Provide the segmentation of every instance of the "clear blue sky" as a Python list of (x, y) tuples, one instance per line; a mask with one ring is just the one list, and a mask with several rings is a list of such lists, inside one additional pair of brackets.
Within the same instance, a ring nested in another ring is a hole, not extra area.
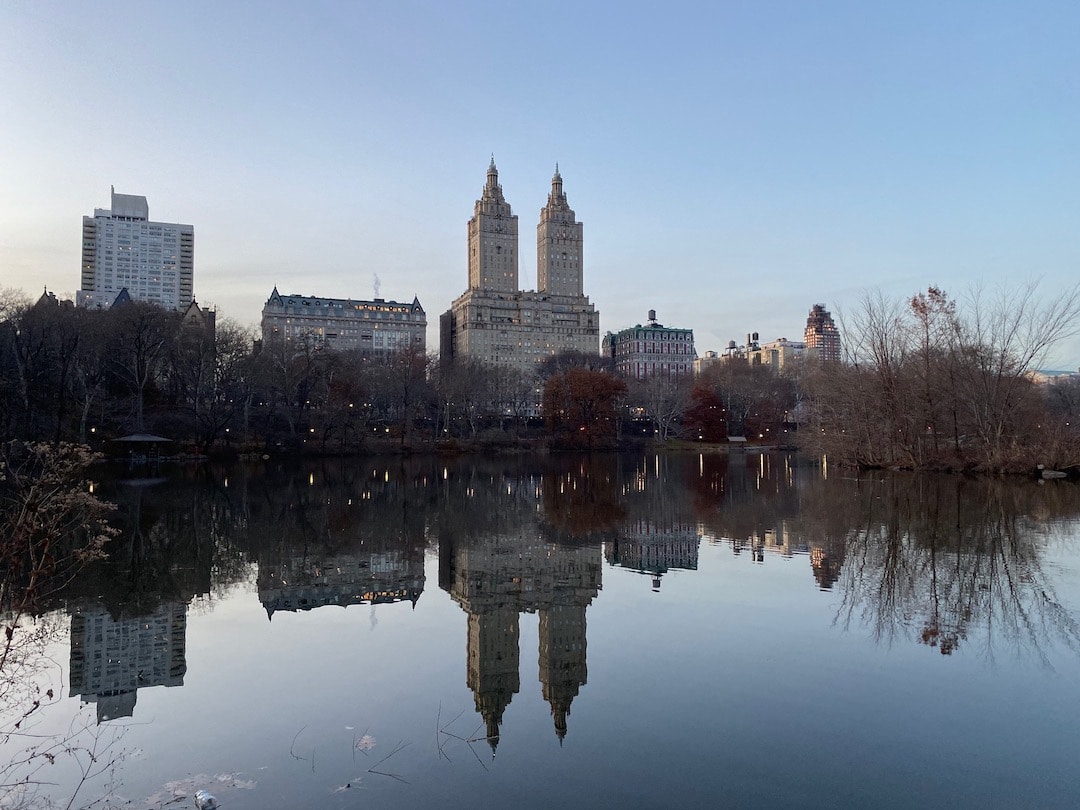
[[(799, 339), (812, 303), (847, 312), (868, 287), (907, 296), (933, 283), (953, 292), (1038, 278), (1049, 296), (1080, 279), (1080, 4), (1073, 2), (849, 2), (581, 3), (375, 2), (118, 4), (0, 0), (0, 286), (72, 294), (79, 284), (80, 217), (109, 204), (109, 189), (148, 197), (151, 218), (195, 225), (196, 299), (243, 323), (255, 323), (273, 285), (288, 293), (370, 299), (377, 273), (383, 298), (421, 301), (430, 317), (429, 347), (437, 348), (437, 318), (467, 286), (465, 226), (494, 152), (506, 196), (519, 216), (523, 287), (535, 289), (534, 229), (558, 160), (571, 206), (585, 225), (585, 290), (601, 312), (601, 332), (641, 323), (652, 308), (666, 325), (694, 328), (699, 353), (751, 332)], [(1066, 368), (1080, 365), (1079, 342), (1054, 360)]]

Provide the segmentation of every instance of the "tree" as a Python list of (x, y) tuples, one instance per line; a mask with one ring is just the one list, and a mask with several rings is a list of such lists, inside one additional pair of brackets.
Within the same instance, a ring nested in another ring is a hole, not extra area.
[(699, 380), (697, 385), (709, 388), (720, 402), (727, 419), (726, 431), (728, 435), (758, 438), (772, 438), (778, 435), (786, 414), (795, 408), (795, 388), (792, 378), (778, 373), (772, 366), (753, 364), (733, 360), (711, 367)]
[(436, 421), (441, 425), (442, 437), (458, 437), (462, 432), (455, 426), (462, 425), (470, 438), (475, 438), (481, 421), (498, 415), (494, 390), (496, 367), (472, 357), (462, 356), (437, 366), (432, 394), (436, 399), (440, 416)]
[(689, 404), (685, 412), (684, 423), (691, 436), (700, 440), (713, 443), (726, 441), (727, 435), (727, 426), (726, 413), (723, 402), (714, 389), (706, 385), (698, 384), (691, 391)]
[(428, 372), (433, 364), (432, 359), (427, 356), (423, 349), (417, 346), (406, 346), (382, 361), (380, 368), (381, 372), (378, 376), (390, 407), (401, 427), (400, 444), (405, 445), (409, 440), (415, 418), (429, 398)]
[(491, 379), (493, 403), (495, 411), (503, 423), (508, 416), (515, 424), (523, 425), (531, 414), (535, 412), (538, 401), (538, 381), (534, 371), (508, 366), (496, 366), (491, 369)]
[(653, 424), (657, 436), (661, 442), (666, 442), (677, 429), (690, 403), (690, 396), (692, 389), (692, 378), (687, 375), (674, 375), (670, 377), (654, 375), (641, 380), (631, 380), (628, 385), (628, 400), (631, 405), (641, 407)]
[(544, 359), (539, 365), (539, 375), (544, 381), (556, 374), (575, 368), (599, 371), (614, 372), (613, 360), (597, 354), (590, 354), (574, 349), (567, 349)]
[(848, 363), (815, 369), (810, 376), (814, 433), (823, 449), (841, 461), (862, 466), (971, 466), (995, 470), (1032, 468), (1036, 462), (1052, 463), (1065, 446), (1059, 433), (1045, 428), (1046, 403), (1032, 376), (1056, 344), (1080, 330), (1080, 287), (1074, 287), (1049, 302), (1040, 302), (1035, 283), (1016, 289), (1003, 288), (991, 296), (977, 288), (955, 302), (936, 286), (903, 302), (875, 294), (864, 297), (849, 324), (845, 324)]
[(110, 309), (111, 333), (108, 355), (114, 375), (128, 389), (132, 399), (132, 423), (136, 431), (145, 431), (145, 398), (149, 386), (156, 382), (163, 363), (176, 339), (180, 316), (153, 304), (132, 301)]
[(546, 424), (556, 437), (571, 445), (591, 448), (608, 442), (615, 437), (617, 430), (616, 405), (627, 392), (626, 382), (607, 372), (574, 367), (551, 376), (545, 384), (543, 396), (543, 410)]
[[(24, 444), (11, 442), (0, 447), (0, 613), (4, 630), (0, 646), (0, 737), (5, 743), (16, 737), (21, 743), (15, 756), (0, 768), (0, 806), (33, 793), (37, 771), (61, 755), (72, 756), (83, 768), (84, 780), (110, 760), (108, 746), (98, 747), (99, 737), (91, 731), (84, 739), (83, 730), (74, 723), (68, 733), (57, 736), (36, 734), (32, 728), (33, 721), (59, 694), (41, 683), (42, 673), (50, 661), (45, 650), (54, 633), (49, 617), (35, 618), (46, 600), (64, 586), (88, 563), (103, 556), (104, 545), (115, 532), (105, 522), (111, 508), (91, 494), (84, 478), (85, 468), (94, 459), (85, 447), (69, 444)], [(88, 755), (97, 765), (86, 765)]]
[(177, 405), (183, 408), (191, 420), (190, 432), (202, 451), (208, 450), (244, 407), (250, 388), (248, 357), (253, 340), (252, 331), (229, 319), (220, 319), (213, 327), (185, 324), (180, 330), (172, 357), (172, 372), (177, 381)]

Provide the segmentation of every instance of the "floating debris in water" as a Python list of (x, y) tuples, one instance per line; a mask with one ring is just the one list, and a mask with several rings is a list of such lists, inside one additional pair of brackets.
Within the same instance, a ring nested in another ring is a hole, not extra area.
[(376, 741), (374, 737), (364, 734), (356, 743), (356, 748), (362, 751), (368, 751), (374, 749), (376, 746)]

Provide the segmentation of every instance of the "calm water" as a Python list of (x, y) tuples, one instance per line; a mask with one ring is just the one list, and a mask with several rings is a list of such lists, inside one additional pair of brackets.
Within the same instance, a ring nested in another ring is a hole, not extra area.
[[(74, 583), (50, 616), (59, 629), (44, 677), (60, 680), (63, 699), (33, 721), (35, 734), (87, 727), (78, 738), (111, 765), (79, 791), (77, 806), (191, 807), (196, 788), (210, 789), (226, 808), (854, 806), (1077, 806), (1080, 751), (1080, 487), (1058, 483), (851, 475), (778, 455), (475, 460), (372, 460), (165, 471), (160, 479), (102, 480), (95, 489), (121, 507), (113, 558)], [(79, 778), (69, 755), (38, 774), (68, 797)]]

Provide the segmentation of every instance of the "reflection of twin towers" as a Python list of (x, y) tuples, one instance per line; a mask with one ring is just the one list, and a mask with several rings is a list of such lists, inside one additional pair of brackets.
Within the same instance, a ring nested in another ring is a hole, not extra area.
[(557, 737), (564, 739), (571, 703), (587, 680), (586, 649), (586, 609), (601, 588), (602, 559), (599, 547), (556, 547), (535, 537), (524, 534), (485, 539), (463, 545), (445, 544), (440, 553), (440, 584), (468, 614), (467, 683), (474, 693), (477, 709), (484, 721), (489, 745), (496, 750), (503, 713), (520, 687), (519, 617), (522, 612), (539, 613), (539, 678), (544, 699), (549, 703)]

